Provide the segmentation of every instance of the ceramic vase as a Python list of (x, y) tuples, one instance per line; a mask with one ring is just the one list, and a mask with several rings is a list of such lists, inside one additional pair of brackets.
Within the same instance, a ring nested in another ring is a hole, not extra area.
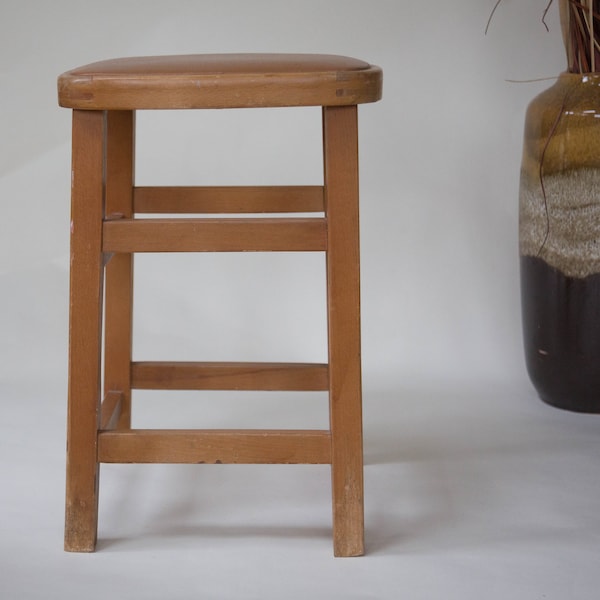
[(527, 110), (521, 175), (519, 231), (523, 330), (527, 368), (532, 382), (542, 400), (554, 406), (572, 411), (600, 413), (600, 75), (565, 73), (548, 89), (533, 100)]

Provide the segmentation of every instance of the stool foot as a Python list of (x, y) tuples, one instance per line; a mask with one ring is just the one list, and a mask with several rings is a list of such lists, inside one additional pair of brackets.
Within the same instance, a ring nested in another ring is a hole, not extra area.
[(361, 538), (361, 540), (354, 544), (350, 545), (344, 542), (337, 544), (334, 541), (334, 556), (337, 558), (344, 558), (359, 557), (364, 555), (364, 545)]
[(91, 505), (87, 505), (83, 502), (67, 502), (65, 521), (65, 532), (64, 549), (68, 552), (94, 552), (97, 539), (97, 497), (93, 500)]

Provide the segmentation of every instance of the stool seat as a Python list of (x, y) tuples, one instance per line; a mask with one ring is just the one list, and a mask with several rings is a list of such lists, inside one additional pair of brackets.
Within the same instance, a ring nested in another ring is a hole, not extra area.
[(305, 106), (341, 106), (375, 102), (381, 98), (382, 72), (380, 68), (357, 59), (342, 56), (313, 54), (204, 54), (122, 58), (93, 63), (64, 73), (58, 79), (59, 104), (66, 108), (91, 110), (182, 109)]

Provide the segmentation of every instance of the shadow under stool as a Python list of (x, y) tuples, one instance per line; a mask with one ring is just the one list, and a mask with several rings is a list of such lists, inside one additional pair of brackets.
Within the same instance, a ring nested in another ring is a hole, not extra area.
[[(331, 464), (332, 479), (334, 555), (353, 556), (364, 553), (360, 329), (357, 105), (381, 99), (382, 69), (359, 60), (341, 56), (301, 54), (224, 54), (127, 58), (99, 62), (66, 72), (58, 78), (59, 105), (73, 110), (69, 358), (65, 550), (93, 551), (97, 540), (99, 463), (194, 463)], [(188, 362), (136, 362), (132, 360), (133, 254), (159, 252), (319, 251), (326, 253), (328, 364)], [(323, 127), (324, 186), (137, 187), (134, 183), (135, 110), (223, 108), (321, 106)], [(329, 391), (330, 420), (329, 430), (176, 430), (131, 428), (131, 389), (196, 390), (274, 390)], [(240, 217), (246, 213), (323, 213), (317, 217)], [(203, 214), (238, 215), (234, 217), (175, 218), (171, 215)], [(144, 214), (169, 214), (169, 218), (139, 218)]]

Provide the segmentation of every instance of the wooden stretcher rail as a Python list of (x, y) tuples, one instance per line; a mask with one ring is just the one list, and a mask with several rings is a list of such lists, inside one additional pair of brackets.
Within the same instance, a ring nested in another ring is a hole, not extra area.
[(328, 387), (328, 364), (292, 363), (251, 363), (219, 362), (134, 362), (131, 366), (132, 389), (189, 390), (230, 390), (281, 391), (326, 391)]
[(156, 187), (135, 187), (133, 193), (134, 213), (192, 214), (196, 213), (215, 214), (238, 213), (253, 213), (324, 212), (324, 195), (323, 186), (217, 186), (213, 187), (165, 186)]
[(326, 220), (322, 218), (250, 218), (244, 219), (228, 218), (182, 219), (127, 219), (111, 220), (103, 222), (103, 253), (160, 252), (232, 252), (255, 251), (324, 251), (326, 247)]
[(133, 430), (99, 432), (98, 437), (98, 462), (107, 463), (169, 463), (192, 464), (208, 463), (213, 464), (329, 464), (331, 460), (331, 440), (329, 431), (313, 430)]

